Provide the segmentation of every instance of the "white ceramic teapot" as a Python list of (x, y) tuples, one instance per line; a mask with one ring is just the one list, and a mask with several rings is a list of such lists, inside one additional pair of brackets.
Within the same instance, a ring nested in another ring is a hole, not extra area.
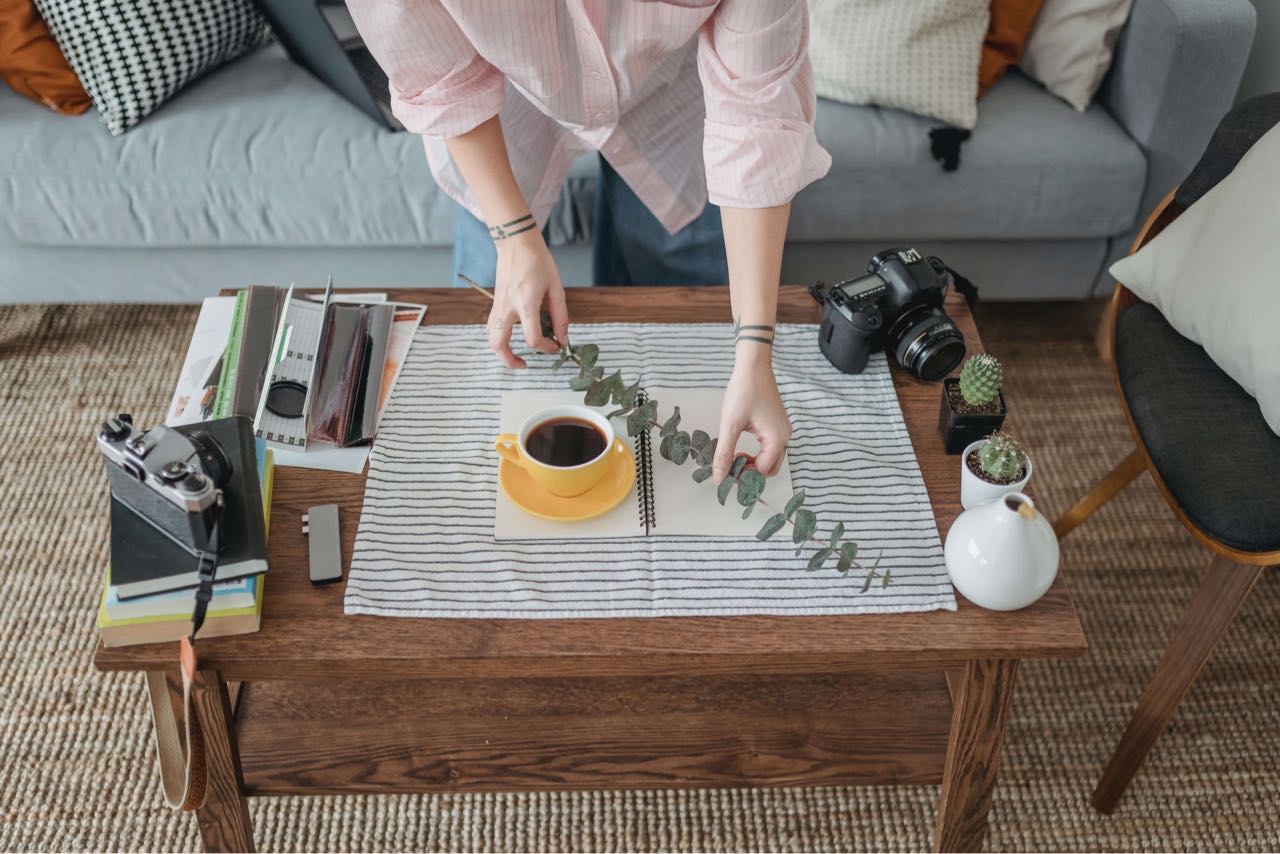
[(952, 582), (958, 591), (975, 604), (988, 609), (1005, 611), (1021, 609), (1035, 602), (1048, 590), (1056, 576), (1059, 563), (1059, 545), (1051, 525), (1037, 510), (1029, 496), (1016, 492), (964, 512), (956, 519), (948, 533), (944, 547), (946, 565)]

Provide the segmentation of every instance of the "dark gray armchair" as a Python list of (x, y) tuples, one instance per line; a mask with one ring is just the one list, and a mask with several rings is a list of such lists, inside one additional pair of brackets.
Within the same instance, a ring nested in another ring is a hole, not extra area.
[[(1211, 360), (1203, 348), (1177, 333), (1160, 313), (1118, 284), (1111, 304), (1110, 339), (1115, 375), (1137, 448), (1054, 526), (1062, 538), (1142, 472), (1149, 471), (1179, 522), (1213, 553), (1213, 559), (1094, 792), (1093, 803), (1101, 812), (1111, 812), (1264, 568), (1280, 564), (1280, 438), (1268, 427), (1255, 400)], [(1192, 173), (1153, 212), (1132, 248), (1135, 252), (1226, 176), (1255, 142), (1280, 121), (1279, 93), (1241, 103), (1224, 118)]]

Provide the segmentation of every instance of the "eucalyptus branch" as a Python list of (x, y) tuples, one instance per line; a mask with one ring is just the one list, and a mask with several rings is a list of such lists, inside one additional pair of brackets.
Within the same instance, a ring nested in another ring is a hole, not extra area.
[[(556, 338), (545, 309), (541, 316), (542, 334), (559, 347), (559, 355), (552, 368), (557, 370), (570, 363), (578, 367), (578, 374), (569, 380), (570, 389), (584, 393), (584, 403), (589, 406), (613, 405), (618, 408), (608, 414), (608, 419), (625, 418), (628, 436), (634, 437), (654, 429), (659, 431), (659, 453), (678, 466), (692, 459), (697, 466), (692, 473), (693, 481), (700, 483), (710, 478), (718, 440), (702, 430), (687, 432), (679, 428), (681, 416), (678, 405), (665, 420), (659, 421), (657, 400), (639, 401), (640, 383), (626, 385), (619, 370), (606, 377), (603, 368), (597, 364), (600, 352), (596, 344), (573, 346)], [(744, 508), (743, 519), (749, 518), (758, 503), (773, 512), (755, 537), (764, 542), (787, 526), (798, 557), (810, 543), (818, 548), (808, 561), (807, 570), (821, 569), (832, 556), (837, 556), (836, 570), (845, 576), (853, 569), (867, 572), (861, 588), (864, 593), (878, 577), (882, 587), (890, 583), (890, 570), (879, 571), (879, 556), (869, 567), (857, 562), (858, 546), (853, 542), (842, 542), (846, 526), (838, 521), (827, 537), (818, 535), (818, 519), (814, 512), (804, 507), (805, 491), (797, 489), (780, 512), (762, 497), (766, 482), (764, 475), (752, 466), (754, 460), (749, 454), (737, 454), (727, 475), (717, 486), (717, 498), (723, 507), (736, 488), (737, 503)], [(459, 273), (459, 278), (472, 288), (492, 299), (492, 293)]]

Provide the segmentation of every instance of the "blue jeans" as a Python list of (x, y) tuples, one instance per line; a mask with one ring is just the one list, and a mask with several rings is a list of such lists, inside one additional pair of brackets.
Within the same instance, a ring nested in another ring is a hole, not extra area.
[[(709, 203), (697, 218), (674, 235), (670, 234), (604, 159), (600, 158), (601, 167), (593, 213), (593, 282), (597, 285), (670, 285), (727, 284), (728, 275), (719, 208)], [(456, 214), (453, 265), (456, 285), (461, 285), (456, 274), (462, 273), (483, 286), (493, 287), (496, 279), (496, 249), (485, 224), (459, 205)]]

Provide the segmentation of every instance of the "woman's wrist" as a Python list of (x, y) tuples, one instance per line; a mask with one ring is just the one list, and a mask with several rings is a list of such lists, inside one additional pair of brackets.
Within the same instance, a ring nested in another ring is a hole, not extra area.
[(495, 239), (494, 244), (499, 256), (517, 254), (526, 251), (543, 251), (547, 248), (540, 229), (535, 227), (517, 234), (510, 235), (501, 239)]

